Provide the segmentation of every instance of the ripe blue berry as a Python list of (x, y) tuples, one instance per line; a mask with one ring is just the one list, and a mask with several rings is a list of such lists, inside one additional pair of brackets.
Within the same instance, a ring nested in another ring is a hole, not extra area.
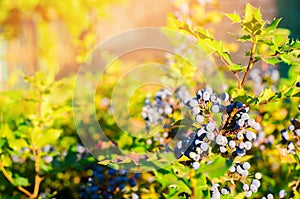
[(132, 187), (136, 186), (136, 182), (135, 182), (134, 178), (129, 178), (129, 185)]

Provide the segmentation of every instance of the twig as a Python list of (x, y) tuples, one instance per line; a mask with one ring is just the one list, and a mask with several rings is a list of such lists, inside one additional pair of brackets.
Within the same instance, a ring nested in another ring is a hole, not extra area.
[(259, 60), (254, 60), (254, 55), (256, 47), (256, 38), (254, 34), (252, 34), (252, 44), (251, 49), (250, 56), (247, 68), (241, 83), (240, 88), (243, 88), (246, 80), (251, 69), (254, 63), (258, 61)]
[[(238, 82), (238, 86), (239, 90), (241, 86), (241, 81), (239, 76), (238, 76), (237, 72), (233, 71), (232, 72), (236, 78)], [(230, 64), (222, 57), (220, 57), (220, 60), (228, 67), (230, 67)]]
[[(2, 172), (8, 181), (12, 184), (14, 184), (14, 180), (7, 172), (4, 166), (0, 163), (0, 168)], [(25, 194), (30, 198), (32, 198), (32, 194), (24, 188), (21, 186), (17, 186), (18, 189)]]
[(195, 191), (196, 187), (196, 179), (194, 179), (195, 173), (195, 172), (192, 168), (190, 171), (190, 176), (189, 176), (191, 180), (192, 184), (191, 188), (192, 190), (190, 191), (192, 191), (191, 195), (191, 199), (196, 199), (196, 189)]
[(230, 65), (223, 57), (219, 56), (221, 61), (227, 66), (229, 67)]
[(241, 82), (240, 78), (237, 73), (237, 72), (232, 71), (238, 82), (238, 87), (240, 90), (241, 86)]
[(40, 185), (44, 178), (39, 176), (40, 168), (40, 151), (38, 148), (36, 153), (35, 160), (35, 181), (34, 190), (32, 196), (32, 198), (37, 198), (38, 196)]
[[(41, 157), (40, 149), (38, 149), (35, 147), (35, 143), (33, 143), (33, 149), (35, 165), (35, 182), (33, 194), (32, 193), (32, 198), (37, 198), (38, 196), (40, 185), (44, 178), (39, 176), (40, 170), (40, 161)], [(42, 112), (43, 93), (41, 89), (39, 89), (39, 101), (37, 109), (38, 110), (38, 114), (40, 118), (41, 119), (43, 115)], [(45, 123), (41, 122), (40, 127), (42, 129), (44, 128), (44, 124)]]

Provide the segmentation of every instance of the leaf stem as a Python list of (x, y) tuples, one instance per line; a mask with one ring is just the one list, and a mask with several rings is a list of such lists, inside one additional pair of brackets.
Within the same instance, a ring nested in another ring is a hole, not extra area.
[[(239, 90), (241, 86), (241, 81), (239, 76), (238, 76), (237, 72), (233, 71), (232, 72), (233, 74), (236, 78), (238, 82), (238, 86)], [(227, 62), (223, 57), (219, 56), (221, 61), (228, 67), (230, 67), (230, 63)]]
[(236, 78), (238, 82), (238, 87), (240, 90), (241, 86), (241, 82), (240, 78), (237, 73), (238, 72), (233, 72), (233, 73)]

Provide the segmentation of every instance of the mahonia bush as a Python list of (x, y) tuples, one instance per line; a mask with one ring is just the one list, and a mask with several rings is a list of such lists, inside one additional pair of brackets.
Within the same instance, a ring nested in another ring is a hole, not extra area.
[[(144, 134), (156, 132), (155, 137), (137, 138), (123, 133), (113, 119), (113, 107), (109, 95), (117, 80), (111, 80), (95, 95), (98, 120), (107, 135), (118, 146), (124, 150), (147, 153), (139, 159), (134, 158), (107, 160), (105, 156), (93, 157), (90, 153), (92, 149), (85, 148), (78, 137), (72, 116), (72, 92), (75, 76), (57, 80), (54, 76), (39, 72), (32, 76), (23, 75), (28, 87), (18, 91), (7, 91), (0, 94), (1, 119), (0, 128), (0, 160), (1, 178), (0, 193), (1, 198), (126, 198), (273, 198), (300, 198), (299, 188), (300, 184), (299, 157), (300, 136), (299, 99), (300, 95), (299, 56), (300, 44), (298, 40), (289, 39), (289, 30), (278, 28), (281, 19), (275, 19), (270, 22), (263, 20), (260, 10), (247, 3), (243, 17), (235, 13), (224, 15), (241, 26), (241, 35), (234, 35), (237, 42), (250, 43), (250, 49), (245, 53), (246, 65), (235, 63), (232, 58), (232, 45), (218, 40), (205, 27), (209, 22), (218, 23), (222, 17), (218, 11), (208, 11), (201, 21), (197, 14), (189, 15), (189, 11), (205, 13), (203, 5), (209, 1), (186, 1), (184, 7), (177, 1), (178, 12), (170, 16), (168, 27), (190, 37), (205, 52), (201, 56), (209, 55), (213, 57), (199, 57), (192, 46), (187, 45), (184, 40), (179, 40), (176, 52), (189, 58), (200, 59), (204, 63), (211, 59), (220, 64), (217, 68), (225, 72), (221, 75), (226, 81), (222, 92), (201, 80), (188, 63), (178, 56), (166, 54), (166, 64), (180, 75), (171, 72), (167, 74), (179, 83), (170, 88), (165, 88), (155, 91), (151, 95), (139, 94), (135, 109), (139, 110), (139, 116), (145, 124)], [(121, 169), (123, 165), (141, 165), (149, 165), (149, 171), (132, 173)], [(281, 78), (276, 66), (281, 63), (289, 65), (287, 78)], [(85, 116), (79, 119), (87, 123), (92, 116), (92, 110), (85, 110)], [(117, 162), (120, 169), (108, 167)], [(181, 84), (184, 76), (190, 85)], [(207, 69), (208, 75), (218, 72)], [(95, 149), (105, 144), (99, 141)], [(108, 79), (113, 74), (109, 73), (103, 76)], [(85, 78), (95, 78), (92, 73)], [(231, 74), (233, 78), (224, 78)], [(116, 73), (121, 69), (117, 66)]]

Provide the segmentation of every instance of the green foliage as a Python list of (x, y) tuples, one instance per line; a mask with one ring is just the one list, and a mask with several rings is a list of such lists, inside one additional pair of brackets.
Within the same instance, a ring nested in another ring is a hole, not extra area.
[[(0, 164), (1, 170), (5, 170), (12, 184), (16, 187), (32, 187), (36, 184), (38, 180), (32, 181), (32, 177), (28, 176), (27, 170), (35, 170), (38, 178), (42, 180), (45, 176), (50, 174), (54, 176), (65, 170), (58, 169), (55, 164), (51, 165), (44, 157), (57, 160), (58, 162), (62, 161), (71, 166), (74, 162), (68, 162), (70, 153), (67, 154), (66, 159), (62, 159), (61, 154), (64, 150), (68, 150), (73, 145), (79, 141), (75, 133), (74, 136), (74, 128), (71, 116), (71, 101), (72, 93), (70, 89), (72, 86), (72, 78), (55, 81), (53, 76), (47, 76), (43, 72), (39, 72), (32, 76), (24, 76), (24, 80), (29, 83), (29, 88), (25, 90), (1, 93), (0, 97), (1, 103), (0, 146), (1, 159)], [(17, 170), (19, 164), (25, 164), (24, 169)], [(55, 148), (55, 151), (47, 150), (50, 146)], [(31, 197), (36, 197), (33, 192)]]
[[(275, 19), (269, 23), (263, 20), (260, 10), (247, 3), (243, 17), (236, 13), (224, 14), (234, 23), (238, 23), (242, 31), (242, 35), (236, 35), (231, 33), (237, 41), (242, 43), (246, 42), (251, 44), (251, 48), (245, 54), (247, 58), (247, 65), (233, 62), (231, 58), (232, 54), (225, 44), (221, 41), (216, 40), (212, 34), (205, 27), (194, 25), (193, 18), (189, 18), (192, 22), (187, 23), (183, 20), (178, 20), (174, 19), (170, 20), (170, 27), (179, 31), (196, 39), (196, 43), (207, 53), (214, 56), (222, 62), (219, 68), (233, 73), (236, 78), (235, 82), (231, 79), (226, 82), (230, 85), (228, 90), (233, 100), (242, 102), (254, 109), (254, 113), (262, 125), (263, 133), (270, 137), (275, 136), (275, 141), (268, 145), (263, 145), (261, 150), (257, 149), (252, 153), (261, 160), (256, 161), (252, 156), (247, 156), (247, 161), (252, 161), (255, 165), (255, 169), (262, 172), (266, 184), (261, 189), (254, 197), (261, 197), (269, 191), (276, 193), (281, 189), (287, 190), (291, 189), (295, 196), (299, 194), (296, 187), (295, 183), (299, 183), (299, 165), (299, 156), (298, 149), (295, 155), (287, 154), (282, 148), (280, 131), (288, 126), (289, 118), (299, 118), (299, 111), (297, 111), (297, 107), (300, 101), (299, 88), (296, 87), (296, 82), (300, 82), (299, 71), (299, 40), (294, 40), (289, 38), (290, 30), (278, 28), (281, 19)], [(254, 91), (255, 84), (248, 80), (249, 74), (255, 66), (256, 69), (261, 61), (263, 70), (268, 70), (263, 68), (266, 65), (275, 65), (283, 62), (291, 66), (288, 79), (280, 79), (278, 85), (263, 79), (263, 83), (267, 85), (262, 91), (257, 94)], [(200, 173), (194, 178), (190, 177), (191, 181), (196, 180), (200, 180), (200, 185), (189, 185), (191, 190), (196, 189), (205, 191), (200, 193), (191, 191), (192, 197), (201, 198), (205, 198), (204, 193), (207, 188), (203, 188), (210, 182), (204, 182), (201, 185), (201, 181), (205, 173), (209, 179), (215, 178), (220, 178), (220, 182), (226, 171), (225, 160), (214, 157), (213, 165), (203, 165), (196, 171)], [(290, 177), (282, 180), (275, 176), (278, 171)], [(271, 172), (268, 168), (274, 166), (274, 164), (279, 164), (277, 171), (274, 167)], [(244, 198), (243, 194), (238, 194), (236, 198)], [(296, 138), (293, 143), (299, 145)], [(173, 188), (171, 194), (177, 193)], [(275, 155), (278, 158), (272, 160)], [(239, 162), (241, 159), (233, 160)], [(232, 84), (237, 82), (237, 86)]]
[[(300, 81), (299, 70), (299, 41), (290, 39), (288, 30), (278, 28), (281, 19), (275, 19), (270, 23), (263, 20), (260, 9), (247, 4), (243, 17), (235, 13), (225, 15), (234, 23), (238, 23), (242, 31), (242, 35), (234, 35), (237, 41), (250, 43), (252, 47), (245, 53), (248, 65), (237, 64), (231, 59), (232, 53), (228, 43), (214, 39), (214, 35), (206, 27), (207, 23), (220, 21), (220, 14), (216, 10), (202, 16), (202, 8), (194, 8), (203, 18), (193, 19), (188, 23), (171, 16), (169, 27), (191, 36), (204, 52), (198, 53), (191, 43), (179, 38), (171, 38), (175, 45), (186, 44), (184, 51), (191, 50), (187, 57), (195, 62), (200, 59), (206, 61), (211, 59), (203, 56), (209, 54), (222, 61), (218, 68), (232, 73), (236, 79), (225, 80), (232, 100), (242, 102), (251, 108), (251, 115), (259, 121), (266, 136), (248, 155), (241, 158), (230, 159), (219, 155), (211, 155), (201, 161), (200, 168), (196, 170), (190, 167), (189, 159), (184, 155), (177, 160), (171, 152), (172, 146), (163, 153), (157, 152), (163, 147), (157, 140), (133, 137), (131, 132), (122, 132), (111, 113), (112, 107), (109, 97), (124, 69), (119, 61), (103, 76), (95, 97), (95, 103), (97, 118), (106, 136), (120, 148), (120, 153), (130, 154), (126, 157), (114, 154), (108, 160), (105, 151), (96, 158), (86, 153), (80, 153), (77, 148), (80, 141), (73, 123), (72, 108), (72, 92), (74, 85), (74, 77), (56, 80), (53, 72), (49, 75), (39, 71), (33, 76), (22, 75), (28, 87), (23, 90), (0, 92), (0, 161), (1, 175), (0, 198), (16, 198), (25, 197), (38, 198), (43, 192), (49, 197), (65, 197), (64, 192), (70, 193), (74, 198), (78, 198), (79, 183), (86, 182), (91, 171), (89, 165), (101, 165), (106, 169), (113, 164), (119, 169), (128, 166), (142, 165), (150, 172), (144, 172), (139, 186), (132, 189), (144, 198), (210, 198), (210, 188), (213, 183), (221, 183), (230, 180), (227, 185), (233, 187), (233, 193), (220, 198), (243, 198), (244, 194), (239, 194), (242, 188), (236, 185), (238, 180), (228, 174), (229, 168), (236, 163), (247, 161), (251, 162), (251, 172), (258, 171), (263, 174), (262, 188), (252, 196), (258, 198), (270, 192), (276, 193), (283, 188), (293, 197), (299, 197), (299, 149), (293, 154), (288, 154), (284, 145), (281, 141), (280, 131), (289, 126), (291, 118), (299, 118), (297, 107), (300, 101), (300, 90), (295, 83)], [(69, 1), (64, 2), (44, 3), (63, 17), (71, 34), (74, 44), (90, 46), (94, 40), (91, 34), (84, 45), (79, 43), (78, 36), (84, 31), (73, 24), (73, 19), (78, 17), (83, 29), (92, 26), (82, 14), (94, 5), (94, 1), (88, 1), (86, 7), (77, 1), (73, 4)], [(166, 57), (170, 61), (170, 69), (161, 80), (174, 88), (183, 83), (183, 77), (196, 90), (205, 80), (195, 74), (196, 69), (179, 55)], [(249, 78), (249, 73), (260, 64), (275, 65), (282, 62), (290, 64), (289, 79), (280, 79), (277, 85), (267, 78), (261, 80), (265, 86), (258, 94), (254, 90), (256, 85)], [(167, 123), (172, 129), (154, 128), (154, 132), (159, 134), (166, 131), (172, 135), (182, 131), (186, 133), (198, 127), (187, 117), (182, 118), (180, 111), (176, 109)], [(130, 105), (134, 121), (141, 122), (138, 118), (147, 92), (136, 92)], [(110, 143), (105, 143), (94, 129), (90, 128), (86, 130), (97, 144), (92, 149), (105, 145), (109, 149)], [(22, 13), (26, 10), (33, 10), (43, 2), (31, 1), (27, 4), (17, 1), (18, 10)], [(83, 109), (82, 118), (76, 118), (81, 123), (88, 124), (93, 116), (93, 110)], [(0, 21), (6, 21), (10, 16), (7, 1), (1, 1), (3, 11), (0, 15)], [(40, 36), (48, 36), (48, 21), (43, 18), (42, 23), (38, 23)], [(79, 13), (65, 12), (65, 4), (77, 5), (81, 5)], [(87, 91), (81, 90), (82, 99), (78, 103), (91, 103), (84, 99)], [(94, 74), (87, 74), (86, 81), (96, 78)], [(127, 190), (123, 197), (130, 198), (133, 192)], [(131, 79), (125, 83), (133, 86), (136, 81)], [(298, 147), (299, 138), (291, 141)], [(128, 89), (121, 92), (126, 97)], [(202, 110), (209, 111), (210, 105)], [(130, 155), (139, 152), (140, 156)], [(149, 186), (141, 183), (146, 180)], [(48, 54), (49, 48), (42, 52)], [(208, 70), (206, 75), (210, 75)]]

